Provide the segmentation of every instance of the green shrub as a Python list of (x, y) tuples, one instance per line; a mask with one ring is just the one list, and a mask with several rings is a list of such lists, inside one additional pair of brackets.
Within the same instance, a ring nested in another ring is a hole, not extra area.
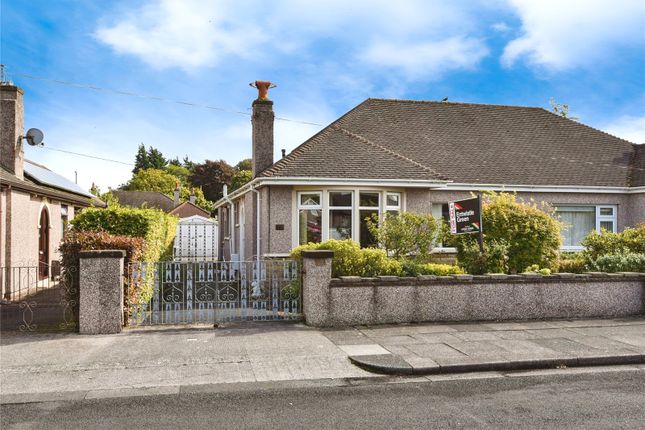
[(59, 248), (61, 255), (61, 266), (62, 272), (61, 277), (66, 295), (66, 299), (73, 309), (74, 315), (78, 316), (79, 290), (79, 251), (110, 249), (117, 249), (124, 250), (126, 254), (124, 261), (124, 278), (126, 282), (124, 289), (124, 309), (129, 310), (129, 304), (149, 301), (152, 295), (152, 285), (137, 289), (129, 286), (127, 269), (129, 262), (141, 260), (145, 249), (145, 239), (137, 237), (121, 236), (112, 235), (106, 232), (84, 231), (77, 231), (73, 229), (64, 237)]
[(311, 243), (294, 248), (291, 253), (291, 257), (300, 262), (302, 261), (301, 254), (302, 250), (330, 250), (334, 251), (334, 257), (332, 261), (332, 277), (347, 276), (361, 276), (370, 277), (382, 275), (398, 275), (401, 271), (401, 263), (395, 260), (388, 258), (386, 252), (380, 249), (369, 248), (361, 249), (358, 243), (351, 240), (329, 240), (318, 244)]
[(472, 234), (465, 238), (463, 234), (459, 239), (457, 258), (459, 266), (465, 269), (467, 273), (478, 275), (486, 273), (507, 273), (509, 269), (508, 263), (509, 247), (504, 240), (494, 240), (490, 239), (484, 241), (484, 253), (480, 255), (480, 250), (477, 238)]
[(536, 264), (528, 267), (524, 270), (524, 273), (534, 273), (544, 275), (544, 276), (551, 275), (552, 273), (551, 269), (547, 268), (542, 268), (542, 269), (537, 265)]
[(584, 258), (580, 255), (569, 258), (563, 258), (558, 261), (557, 267), (557, 271), (561, 273), (582, 273), (587, 271), (586, 263)]
[(446, 276), (456, 274), (464, 274), (465, 272), (461, 267), (448, 264), (441, 264), (431, 263), (419, 264), (409, 261), (405, 261), (403, 264), (402, 276), (409, 276), (429, 275), (442, 276)]
[(407, 212), (402, 212), (396, 215), (389, 214), (379, 223), (377, 219), (371, 219), (367, 221), (368, 228), (380, 246), (386, 250), (390, 256), (399, 259), (406, 257), (412, 257), (421, 261), (426, 261), (440, 235), (441, 227), (441, 222), (434, 219), (433, 215)]
[(645, 254), (626, 251), (622, 251), (614, 254), (607, 254), (599, 256), (590, 266), (595, 270), (605, 272), (645, 272)]
[(124, 207), (116, 205), (106, 208), (86, 208), (70, 222), (76, 231), (103, 231), (118, 236), (140, 237), (145, 239), (145, 249), (141, 259), (150, 262), (171, 258), (172, 252), (172, 244), (176, 233), (177, 217), (168, 214), (158, 209), (143, 209)]
[[(556, 265), (561, 241), (560, 231), (561, 223), (554, 218), (552, 208), (545, 204), (540, 207), (533, 203), (520, 202), (513, 193), (485, 193), (482, 209), (482, 218), (486, 253), (493, 253), (479, 258), (476, 234), (450, 235), (457, 243), (459, 263), (471, 273), (486, 271), (500, 271), (514, 273), (520, 272), (529, 266), (536, 264), (540, 267), (554, 269)], [(505, 248), (506, 252), (504, 257), (498, 254)]]
[(585, 248), (581, 254), (590, 265), (600, 257), (609, 254), (619, 254), (627, 252), (641, 254), (645, 254), (645, 223), (642, 223), (633, 228), (625, 228), (623, 232), (615, 233), (604, 230), (600, 233), (593, 231), (581, 242)]

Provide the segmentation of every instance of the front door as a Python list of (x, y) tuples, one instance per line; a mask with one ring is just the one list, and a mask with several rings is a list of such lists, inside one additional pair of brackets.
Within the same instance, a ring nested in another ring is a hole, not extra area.
[(39, 261), (39, 278), (44, 279), (48, 277), (49, 273), (49, 268), (48, 264), (49, 258), (49, 219), (47, 211), (44, 207), (40, 215), (39, 238), (38, 263)]

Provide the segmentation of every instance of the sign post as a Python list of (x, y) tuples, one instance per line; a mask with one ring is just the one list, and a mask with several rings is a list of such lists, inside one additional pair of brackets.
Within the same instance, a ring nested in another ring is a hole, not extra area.
[(477, 197), (465, 200), (457, 201), (449, 203), (449, 210), (451, 233), (456, 234), (464, 234), (479, 233), (479, 242), (480, 254), (484, 254), (483, 237), (482, 214), (481, 206), (482, 206), (481, 192)]

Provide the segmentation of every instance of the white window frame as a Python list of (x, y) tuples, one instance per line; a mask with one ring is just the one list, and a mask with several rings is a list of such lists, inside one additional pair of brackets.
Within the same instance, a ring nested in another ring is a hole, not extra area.
[[(325, 237), (325, 222), (328, 222), (325, 216), (324, 203), (324, 192), (316, 190), (314, 191), (303, 190), (296, 193), (296, 205), (295, 216), (293, 219), (294, 228), (292, 230), (293, 238), (292, 243), (295, 247), (300, 246), (300, 230), (299, 232), (300, 223), (299, 219), (301, 210), (321, 210), (321, 229), (322, 233), (321, 238), (321, 242), (326, 240)], [(302, 204), (301, 197), (304, 194), (318, 194), (320, 204), (314, 205), (310, 205)]]
[[(406, 211), (406, 197), (404, 189), (389, 188), (385, 189), (381, 187), (361, 187), (341, 186), (327, 187), (301, 186), (293, 190), (292, 195), (292, 247), (298, 247), (300, 234), (299, 227), (299, 214), (301, 209), (317, 209), (322, 211), (321, 219), (322, 227), (322, 241), (330, 240), (329, 233), (329, 209), (349, 209), (345, 207), (330, 207), (329, 192), (352, 192), (352, 235), (351, 239), (360, 244), (360, 209), (376, 209), (376, 207), (364, 207), (360, 206), (360, 192), (377, 192), (380, 194), (378, 211), (381, 218), (386, 211), (386, 200), (387, 194), (398, 194), (400, 205), (391, 209), (401, 211)], [(320, 194), (321, 205), (311, 206), (303, 206), (300, 202), (302, 194)]]
[[(327, 222), (326, 226), (327, 232), (327, 237), (330, 238), (331, 230), (331, 217), (330, 215), (332, 210), (350, 210), (351, 224), (350, 228), (351, 230), (351, 235), (349, 239), (353, 239), (355, 237), (356, 219), (356, 194), (354, 190), (339, 190), (331, 189), (326, 191), (327, 196), (329, 205), (326, 211), (327, 215)], [(331, 193), (350, 193), (351, 199), (351, 206), (331, 206)]]
[[(392, 192), (386, 191), (376, 190), (362, 189), (358, 191), (357, 203), (358, 207), (356, 211), (356, 219), (357, 225), (356, 234), (353, 240), (360, 244), (360, 225), (361, 221), (360, 212), (362, 210), (366, 210), (377, 211), (379, 222), (382, 218), (383, 213), (384, 213), (382, 209), (386, 203), (384, 201), (386, 198), (387, 194), (392, 194)], [(360, 193), (366, 193), (379, 194), (379, 200), (377, 206), (360, 206)]]
[[(612, 222), (612, 228), (611, 232), (617, 232), (617, 205), (600, 205), (596, 207), (596, 231), (599, 232), (601, 231), (601, 222)], [(602, 209), (612, 209), (612, 215), (602, 215), (601, 212)]]
[[(443, 221), (442, 215), (443, 211), (443, 205), (449, 202), (432, 202), (432, 206), (431, 213), (434, 217), (440, 221)], [(437, 244), (430, 253), (456, 253), (458, 248), (454, 247), (444, 247), (442, 243)], [(439, 208), (439, 216), (438, 219), (435, 215), (435, 207)]]
[[(384, 201), (385, 212), (383, 213), (387, 214), (390, 211), (396, 211), (400, 213), (402, 209), (402, 193), (398, 192), (386, 191), (385, 194), (385, 203)], [(395, 206), (396, 205), (388, 205), (387, 202), (387, 198), (391, 195), (397, 195), (399, 199), (399, 204)]]
[[(601, 221), (607, 221), (612, 222), (613, 232), (617, 232), (617, 219), (618, 205), (608, 205), (606, 204), (600, 205), (570, 204), (553, 204), (553, 206), (556, 210), (556, 215), (558, 207), (588, 207), (595, 208), (595, 231), (599, 233), (601, 232)], [(581, 251), (585, 249), (583, 245), (563, 245), (560, 250), (567, 251)], [(612, 208), (612, 215), (601, 215), (601, 210), (607, 208)]]

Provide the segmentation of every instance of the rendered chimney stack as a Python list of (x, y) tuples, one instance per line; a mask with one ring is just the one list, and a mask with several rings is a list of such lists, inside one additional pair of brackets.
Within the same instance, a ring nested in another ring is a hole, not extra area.
[(252, 174), (253, 178), (273, 164), (274, 139), (273, 132), (274, 119), (273, 102), (268, 99), (268, 90), (275, 86), (267, 81), (256, 81), (250, 84), (258, 89), (258, 98), (252, 102), (253, 111), (252, 118)]
[(180, 193), (180, 186), (178, 182), (176, 183), (176, 187), (174, 191), (174, 207), (176, 207), (179, 205)]
[(0, 165), (6, 170), (12, 173), (21, 180), (24, 179), (24, 154), (22, 137), (24, 134), (24, 123), (23, 90), (7, 81), (0, 82)]
[(196, 200), (196, 197), (194, 189), (193, 189), (189, 198), (189, 202), (193, 204), (195, 204)]

